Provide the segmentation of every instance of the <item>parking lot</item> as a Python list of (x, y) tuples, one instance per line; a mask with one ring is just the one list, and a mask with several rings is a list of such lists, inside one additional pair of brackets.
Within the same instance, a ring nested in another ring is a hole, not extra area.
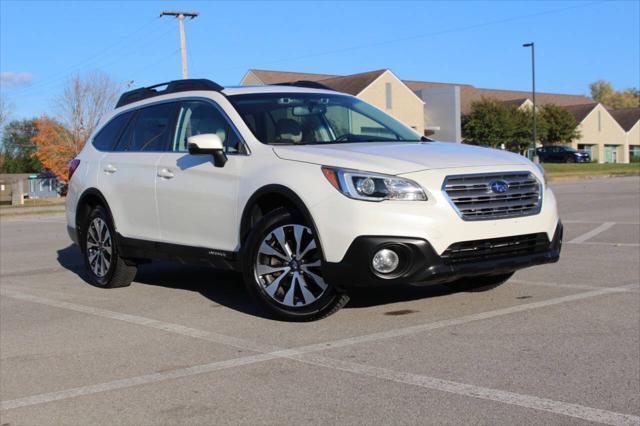
[(324, 320), (311, 323), (286, 323), (263, 318), (245, 294), (237, 274), (165, 263), (144, 265), (131, 287), (109, 290), (96, 289), (83, 281), (80, 252), (69, 243), (62, 215), (2, 218), (0, 270), (0, 424), (381, 424), (640, 424), (640, 178), (628, 177), (552, 184), (559, 201), (565, 229), (565, 242), (560, 263), (519, 271), (508, 284), (487, 293), (452, 293), (443, 286), (391, 288), (357, 292), (345, 309)]

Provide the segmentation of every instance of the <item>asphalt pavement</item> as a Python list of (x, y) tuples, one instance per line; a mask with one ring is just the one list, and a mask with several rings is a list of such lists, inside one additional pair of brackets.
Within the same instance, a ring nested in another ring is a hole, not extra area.
[(640, 177), (628, 177), (553, 183), (565, 228), (565, 242), (560, 262), (519, 271), (507, 284), (487, 293), (454, 293), (442, 286), (389, 288), (357, 291), (348, 306), (325, 320), (304, 324), (275, 321), (264, 317), (246, 296), (238, 274), (162, 262), (142, 266), (131, 287), (106, 290), (85, 283), (81, 255), (67, 237), (62, 214), (1, 218), (0, 223), (0, 425), (71, 424), (75, 425), (228, 424), (461, 424), (558, 425), (589, 424), (640, 425)]

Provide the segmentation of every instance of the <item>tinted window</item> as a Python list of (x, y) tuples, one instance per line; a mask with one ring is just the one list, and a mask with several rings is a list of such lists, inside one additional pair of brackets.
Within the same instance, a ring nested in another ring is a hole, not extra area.
[(232, 103), (258, 140), (270, 144), (309, 144), (401, 141), (417, 141), (421, 138), (399, 122), (370, 105), (353, 97), (329, 94), (285, 93), (268, 93), (266, 94), (236, 95), (229, 97)]
[(132, 112), (126, 112), (115, 117), (107, 124), (100, 131), (93, 139), (93, 145), (98, 149), (102, 151), (108, 151), (113, 149), (123, 128), (132, 116)]
[(172, 144), (170, 150), (174, 152), (187, 152), (187, 141), (188, 137), (201, 134), (217, 134), (223, 143), (226, 152), (231, 153), (237, 153), (242, 151), (242, 145), (236, 133), (222, 113), (210, 103), (201, 101), (189, 101), (181, 104), (178, 115), (178, 122)]
[(176, 103), (165, 103), (147, 107), (140, 110), (137, 115), (133, 124), (127, 132), (124, 137), (129, 139), (123, 139), (120, 145), (125, 146), (129, 141), (127, 151), (159, 151), (164, 150), (168, 143), (173, 122)]

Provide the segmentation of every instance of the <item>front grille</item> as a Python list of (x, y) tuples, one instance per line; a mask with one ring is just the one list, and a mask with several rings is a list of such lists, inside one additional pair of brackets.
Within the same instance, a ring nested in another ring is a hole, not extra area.
[(461, 242), (455, 243), (447, 248), (441, 257), (446, 264), (453, 264), (514, 257), (539, 253), (549, 250), (550, 242), (546, 233), (537, 233), (508, 237)]
[[(534, 215), (540, 212), (542, 200), (540, 183), (531, 172), (507, 172), (503, 173), (462, 175), (447, 176), (443, 185), (443, 190), (463, 220), (489, 220)], [(506, 190), (502, 192), (495, 192), (492, 188), (492, 184), (497, 183), (503, 187), (506, 183)]]

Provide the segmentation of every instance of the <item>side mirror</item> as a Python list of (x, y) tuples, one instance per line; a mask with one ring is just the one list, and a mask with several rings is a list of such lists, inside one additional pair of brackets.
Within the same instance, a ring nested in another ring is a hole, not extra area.
[(214, 165), (217, 167), (223, 167), (227, 161), (227, 157), (224, 151), (223, 142), (217, 134), (209, 133), (211, 134), (203, 134), (192, 136), (187, 139), (189, 155), (212, 155), (214, 159)]

